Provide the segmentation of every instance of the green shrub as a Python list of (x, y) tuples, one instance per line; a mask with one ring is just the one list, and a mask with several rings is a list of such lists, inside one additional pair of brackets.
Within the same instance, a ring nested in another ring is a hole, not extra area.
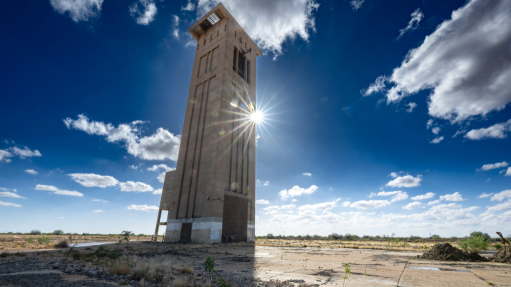
[(477, 236), (482, 237), (486, 240), (484, 241), (491, 241), (491, 238), (489, 234), (488, 233), (484, 233), (480, 231), (475, 231), (469, 234), (471, 235), (468, 237), (475, 237)]
[(40, 235), (41, 233), (41, 231), (37, 230), (33, 230), (29, 233), (32, 235)]
[(30, 237), (25, 240), (25, 241), (30, 244), (34, 242), (34, 239), (31, 237)]
[(50, 243), (53, 239), (49, 237), (41, 236), (43, 237), (41, 237), (37, 239), (40, 245), (41, 244), (45, 244)]
[(61, 230), (56, 230), (51, 234), (56, 235), (62, 235), (65, 233)]
[(473, 237), (469, 237), (465, 239), (460, 239), (456, 242), (460, 248), (466, 252), (480, 252), (486, 250), (488, 247), (488, 242), (485, 237), (481, 236), (475, 236)]
[(440, 239), (442, 238), (438, 235), (436, 234), (435, 234), (431, 236), (431, 239), (436, 239), (434, 240)]
[(499, 243), (495, 243), (497, 244), (494, 244), (494, 248), (498, 251), (499, 250), (503, 247), (503, 245)]

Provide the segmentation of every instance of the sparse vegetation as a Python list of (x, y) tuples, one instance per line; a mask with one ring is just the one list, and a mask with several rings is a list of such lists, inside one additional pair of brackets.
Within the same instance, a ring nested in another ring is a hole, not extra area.
[(61, 230), (56, 230), (51, 234), (56, 235), (62, 235), (65, 233)]
[(32, 235), (40, 235), (41, 233), (41, 231), (37, 230), (33, 230), (29, 233)]
[(345, 263), (344, 265), (345, 271), (345, 276), (343, 276), (343, 287), (345, 284), (345, 280), (348, 279), (348, 274), (351, 274), (350, 264), (349, 263)]
[(486, 250), (488, 247), (488, 243), (487, 239), (483, 236), (479, 235), (475, 235), (464, 239), (458, 239), (457, 244), (460, 248), (466, 252), (480, 252)]

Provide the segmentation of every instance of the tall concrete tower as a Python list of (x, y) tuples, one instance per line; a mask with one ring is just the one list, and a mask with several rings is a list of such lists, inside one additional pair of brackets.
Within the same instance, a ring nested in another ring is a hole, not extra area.
[[(160, 225), (166, 225), (165, 241), (176, 242), (218, 243), (227, 238), (231, 241), (244, 242), (255, 240), (255, 164), (256, 130), (255, 123), (250, 121), (250, 114), (255, 111), (256, 95), (256, 57), (263, 55), (260, 49), (222, 4), (220, 3), (189, 28), (189, 32), (197, 42), (179, 153), (176, 170), (166, 173), (156, 228), (156, 234)], [(160, 222), (161, 210), (168, 210), (167, 222)]]

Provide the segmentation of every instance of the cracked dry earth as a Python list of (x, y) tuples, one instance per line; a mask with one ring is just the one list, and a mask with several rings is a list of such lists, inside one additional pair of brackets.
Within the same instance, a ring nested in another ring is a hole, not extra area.
[[(234, 286), (344, 286), (373, 286), (488, 286), (489, 281), (496, 286), (511, 286), (511, 264), (496, 263), (452, 262), (435, 261), (416, 258), (423, 253), (411, 252), (385, 252), (381, 250), (341, 249), (284, 248), (268, 247), (183, 244), (177, 244), (140, 242), (133, 244), (131, 256), (143, 260), (148, 260), (164, 263), (178, 270), (186, 266), (192, 267), (194, 271), (194, 278), (204, 278), (205, 274), (201, 265), (209, 255), (215, 260), (215, 268), (223, 278)], [(129, 277), (109, 274), (107, 267), (96, 266), (77, 261), (71, 262), (62, 257), (29, 257), (10, 257), (8, 261), (0, 262), (0, 286), (118, 286), (120, 282), (125, 281), (131, 286), (140, 286), (140, 282)], [(344, 282), (344, 263), (350, 263), (351, 273)], [(156, 282), (146, 282), (145, 286), (166, 286)], [(212, 286), (219, 286), (218, 282), (214, 281)]]

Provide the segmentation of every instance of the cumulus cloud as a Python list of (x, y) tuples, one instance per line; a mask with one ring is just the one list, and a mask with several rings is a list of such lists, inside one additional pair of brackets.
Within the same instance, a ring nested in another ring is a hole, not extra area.
[(257, 179), (256, 182), (256, 186), (267, 186), (271, 183), (268, 181), (263, 181), (259, 179)]
[(502, 161), (504, 162), (489, 164), (484, 164), (480, 169), (476, 169), (476, 171), (486, 171), (499, 168), (506, 167), (509, 165), (506, 161)]
[(50, 0), (51, 5), (58, 13), (63, 14), (68, 13), (72, 20), (76, 22), (83, 21), (88, 21), (89, 19), (97, 17), (100, 13), (103, 0)]
[(459, 192), (456, 192), (452, 194), (443, 195), (445, 196), (440, 196), (440, 200), (443, 201), (462, 201), (464, 200)]
[(142, 205), (131, 205), (126, 208), (129, 210), (145, 211), (148, 212), (155, 212), (159, 211), (159, 208), (156, 206), (149, 206), (146, 204)]
[(292, 189), (288, 190), (283, 190), (279, 192), (280, 197), (281, 195), (282, 200), (285, 200), (291, 197), (300, 196), (303, 194), (310, 194), (314, 193), (317, 189), (318, 187), (314, 185), (312, 185), (312, 186), (306, 189), (305, 188), (301, 188), (298, 186), (294, 186)]
[(498, 211), (507, 210), (511, 210), (511, 200), (507, 200), (506, 202), (498, 204), (494, 206), (491, 206), (486, 209), (489, 211)]
[(103, 210), (95, 210), (92, 212), (97, 213), (102, 213), (105, 211)]
[(0, 201), (0, 206), (6, 206), (19, 207), (23, 207), (19, 204), (12, 203)]
[(72, 196), (83, 197), (83, 194), (79, 192), (75, 191), (61, 190), (54, 186), (44, 185), (37, 184), (35, 188), (36, 190), (40, 190), (51, 191), (55, 194), (60, 195)]
[(38, 174), (35, 170), (31, 169), (27, 169), (26, 171), (25, 169), (25, 172), (30, 174), (34, 175)]
[(195, 8), (195, 4), (190, 1), (188, 1), (187, 5), (181, 8), (181, 10), (188, 11), (193, 11)]
[(106, 203), (109, 202), (107, 200), (99, 199), (94, 199), (91, 201), (95, 202), (99, 202)]
[(153, 189), (150, 185), (140, 182), (126, 181), (128, 182), (123, 182), (119, 183), (120, 189), (121, 191), (128, 192), (151, 192), (154, 190)]
[(441, 142), (444, 138), (443, 136), (439, 136), (441, 137), (437, 137), (430, 141), (430, 143), (435, 144), (437, 144)]
[(257, 204), (268, 205), (271, 203), (267, 200), (261, 199), (259, 201), (258, 199), (255, 203)]
[[(407, 199), (408, 197), (407, 193), (406, 192), (398, 191), (393, 191), (385, 192), (387, 191), (382, 191), (378, 193), (377, 196), (392, 196), (391, 201), (391, 202), (395, 202)], [(373, 193), (372, 193), (370, 197), (374, 196)]]
[(350, 201), (346, 201), (342, 203), (342, 206), (344, 207), (348, 207), (352, 204), (351, 203)]
[(487, 128), (473, 129), (468, 132), (465, 134), (465, 138), (467, 138), (471, 140), (479, 140), (487, 138), (492, 138), (503, 139), (507, 137), (507, 136), (506, 132), (510, 130), (511, 128), (511, 119), (506, 122), (493, 125)]
[(415, 94), (422, 90), (432, 90), (428, 100), (428, 112), (430, 116), (458, 122), (473, 116), (483, 116), (492, 111), (500, 110), (511, 101), (511, 63), (509, 55), (509, 43), (511, 39), (511, 1), (503, 0), (471, 0), (465, 5), (452, 13), (451, 19), (445, 21), (431, 34), (425, 38), (423, 42), (418, 48), (410, 50), (400, 67), (395, 68), (387, 81), (393, 85), (386, 93), (387, 104), (398, 102), (405, 97)]
[(422, 179), (420, 174), (416, 177), (410, 176), (412, 175), (399, 176), (395, 173), (391, 173), (390, 177), (391, 176), (395, 178), (386, 184), (386, 186), (395, 187), (408, 187), (406, 188), (420, 186), (420, 183)]
[(424, 206), (422, 206), (422, 203), (418, 201), (414, 201), (416, 202), (412, 202), (403, 207), (403, 209), (411, 210), (420, 208), (424, 208)]
[(397, 36), (398, 39), (402, 37), (406, 32), (411, 31), (412, 31), (418, 28), (419, 24), (424, 17), (424, 15), (421, 11), (420, 8), (417, 8), (411, 15), (411, 19), (406, 27), (400, 30), (400, 33), (398, 37)]
[(88, 187), (97, 187), (104, 188), (110, 186), (114, 186), (118, 184), (119, 182), (118, 180), (111, 176), (104, 176), (91, 173), (85, 174), (87, 173), (74, 173), (72, 174), (68, 174), (72, 179), (83, 186)]
[(313, 174), (309, 173), (302, 173), (302, 175), (306, 176), (310, 176)]
[(436, 200), (428, 202), (428, 205), (434, 205), (439, 204), (442, 202), (439, 200)]
[(412, 102), (411, 102), (407, 104), (408, 108), (406, 111), (409, 113), (411, 113), (417, 105), (416, 103)]
[(27, 198), (18, 195), (18, 194), (10, 192), (0, 192), (0, 197), (6, 197), (22, 199), (26, 199)]
[(435, 127), (432, 129), (432, 133), (434, 133), (435, 135), (439, 135), (438, 134), (440, 131), (440, 127)]
[(130, 15), (134, 18), (135, 18), (137, 23), (141, 25), (146, 25), (146, 26), (153, 21), (155, 16), (157, 12), (157, 9), (155, 3), (151, 0), (139, 0), (138, 2), (134, 2), (129, 8)]
[[(285, 40), (296, 38), (297, 35), (305, 41), (308, 41), (311, 31), (315, 32), (315, 24), (314, 11), (319, 8), (319, 4), (312, 0), (282, 0), (278, 1), (268, 0), (253, 1), (223, 0), (222, 3), (236, 19), (249, 35), (263, 50), (272, 51), (276, 56), (282, 54), (282, 45)], [(198, 15), (203, 15), (221, 1), (217, 0), (199, 0), (197, 5)]]
[(162, 189), (155, 189), (153, 192), (153, 194), (157, 195), (161, 195), (162, 193)]
[[(502, 200), (511, 198), (511, 190), (504, 190), (503, 192), (497, 193), (491, 197), (491, 201), (502, 201)], [(490, 194), (484, 197), (488, 197), (492, 194)]]
[(83, 131), (90, 135), (94, 135), (105, 136), (107, 141), (112, 143), (123, 142), (128, 153), (136, 157), (146, 160), (166, 160), (177, 161), (180, 142), (180, 135), (175, 135), (162, 128), (157, 129), (156, 133), (150, 136), (145, 137), (141, 137), (137, 125), (144, 123), (143, 121), (137, 121), (127, 124), (121, 124), (116, 127), (110, 123), (106, 124), (102, 122), (90, 121), (87, 116), (80, 114), (76, 120), (69, 118), (64, 119), (64, 123), (69, 130), (71, 128)]
[(380, 208), (391, 204), (390, 203), (388, 200), (370, 200), (368, 201), (364, 200), (360, 200), (362, 201), (357, 201), (351, 204), (350, 207), (353, 207), (359, 209), (373, 209)]
[(414, 201), (421, 200), (429, 199), (435, 196), (437, 194), (430, 192), (428, 192), (428, 193), (420, 195), (418, 195), (414, 197), (411, 198), (411, 200), (416, 200)]
[(270, 206), (262, 209), (264, 214), (277, 214), (279, 212), (280, 208), (279, 206)]
[(0, 150), (0, 162), (11, 162), (11, 160), (7, 157), (12, 157), (13, 155), (11, 153), (6, 150)]
[(158, 181), (162, 183), (164, 183), (165, 176), (166, 172), (171, 171), (176, 169), (174, 168), (168, 167), (168, 166), (164, 164), (159, 164), (161, 165), (154, 165), (151, 167), (146, 169), (149, 171), (155, 171), (164, 170), (164, 172), (160, 173), (157, 177)]
[(480, 196), (476, 197), (479, 198), (487, 198), (493, 195), (495, 193), (490, 193), (488, 194), (483, 192)]
[(351, 0), (350, 5), (351, 5), (353, 10), (357, 10), (361, 8), (362, 4), (366, 1), (364, 0)]
[(448, 221), (458, 220), (475, 219), (475, 216), (470, 213), (470, 212), (478, 209), (479, 207), (475, 206), (466, 208), (462, 208), (461, 205), (454, 203), (448, 204), (442, 204), (433, 206), (428, 210), (423, 213), (413, 214), (409, 216), (409, 218), (419, 220), (450, 220)]
[(27, 147), (25, 145), (24, 149), (21, 149), (17, 147), (13, 147), (9, 150), (13, 153), (17, 155), (22, 159), (26, 158), (27, 157), (39, 157), (43, 155), (37, 150), (31, 150)]
[(340, 198), (339, 198), (334, 201), (315, 204), (310, 204), (304, 205), (299, 207), (299, 211), (304, 212), (302, 211), (311, 210), (320, 210), (325, 211), (330, 210), (337, 206), (339, 201), (342, 199)]
[[(510, 167), (506, 170), (505, 171), (505, 176), (511, 176), (511, 167)], [(502, 173), (504, 170), (501, 172)]]

